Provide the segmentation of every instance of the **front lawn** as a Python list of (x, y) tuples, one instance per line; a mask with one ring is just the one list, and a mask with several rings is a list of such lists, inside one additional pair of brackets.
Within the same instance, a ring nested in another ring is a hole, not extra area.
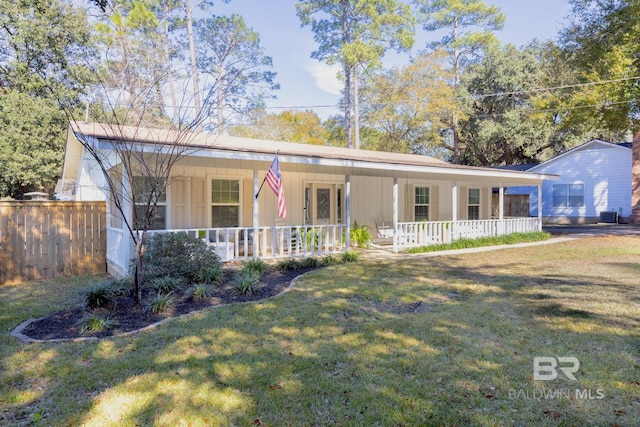
[[(88, 278), (0, 287), (0, 425), (209, 425), (635, 425), (640, 417), (640, 341), (638, 331), (640, 300), (640, 238), (602, 237), (556, 244), (444, 257), (337, 265), (314, 271), (299, 280), (293, 291), (267, 301), (221, 307), (170, 322), (157, 329), (137, 335), (94, 342), (51, 344), (23, 344), (8, 335), (23, 320), (81, 302), (79, 287), (87, 284)], [(558, 368), (556, 380), (534, 382), (533, 357), (575, 357), (581, 365), (572, 382)]]

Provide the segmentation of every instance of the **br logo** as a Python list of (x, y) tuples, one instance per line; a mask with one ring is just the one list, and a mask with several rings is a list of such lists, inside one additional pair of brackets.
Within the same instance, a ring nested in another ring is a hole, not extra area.
[(559, 369), (568, 380), (576, 381), (574, 374), (579, 370), (580, 364), (579, 360), (575, 357), (534, 357), (533, 362), (533, 379), (537, 381), (550, 381), (555, 380), (558, 376), (558, 371)]

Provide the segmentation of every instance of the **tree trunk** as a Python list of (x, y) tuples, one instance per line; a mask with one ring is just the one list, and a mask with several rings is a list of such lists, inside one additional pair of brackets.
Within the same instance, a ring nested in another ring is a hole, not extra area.
[(224, 122), (223, 115), (223, 103), (224, 99), (221, 84), (222, 86), (221, 80), (221, 76), (218, 72), (218, 78), (216, 83), (217, 105), (217, 134), (220, 135), (223, 133)]
[(351, 70), (349, 66), (345, 64), (344, 66), (345, 78), (345, 88), (344, 115), (344, 122), (346, 134), (346, 138), (347, 148), (353, 148), (352, 144), (351, 127)]
[[(460, 146), (459, 139), (458, 118), (457, 113), (454, 109), (452, 120), (452, 125), (454, 149), (454, 164), (460, 164)], [(454, 96), (457, 95), (457, 90), (460, 84), (459, 67), (460, 53), (457, 47), (454, 47)], [(458, 36), (458, 22), (456, 18), (453, 25), (453, 43), (456, 43)]]
[(353, 83), (354, 87), (354, 143), (355, 149), (360, 149), (359, 121), (359, 110), (358, 87), (358, 74), (357, 65), (354, 68), (354, 79)]
[(190, 55), (191, 73), (192, 85), (193, 83), (195, 111), (196, 130), (201, 132), (202, 128), (201, 125), (202, 119), (201, 114), (201, 104), (196, 57), (194, 33), (193, 28), (193, 19), (192, 14), (193, 10), (191, 7), (190, 0), (186, 0), (185, 4), (187, 19), (187, 31), (189, 42)]
[(169, 89), (169, 94), (171, 99), (172, 105), (172, 109), (173, 113), (172, 122), (175, 124), (179, 123), (179, 116), (177, 104), (176, 95), (174, 84), (174, 80), (171, 63), (170, 47), (169, 30), (169, 20), (168, 6), (165, 5), (165, 9), (166, 19), (164, 31), (164, 47), (165, 61), (167, 65), (167, 74)]

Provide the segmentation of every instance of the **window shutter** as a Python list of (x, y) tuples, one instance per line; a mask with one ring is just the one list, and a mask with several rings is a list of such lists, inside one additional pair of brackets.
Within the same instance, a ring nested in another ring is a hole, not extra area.
[(469, 196), (468, 191), (468, 187), (464, 186), (460, 186), (459, 189), (458, 201), (459, 201), (458, 215), (458, 219), (463, 220), (468, 220), (468, 198)]
[(192, 186), (191, 190), (192, 196), (192, 227), (208, 227), (208, 218), (206, 206), (206, 190), (205, 179), (201, 178), (197, 178), (193, 177), (191, 182)]
[(480, 194), (480, 219), (491, 219), (491, 213), (492, 215), (491, 208), (492, 208), (491, 199), (490, 188), (486, 187), (482, 187)]
[(253, 222), (253, 179), (243, 179), (242, 182), (242, 191), (240, 209), (242, 213), (241, 215), (242, 219), (240, 226), (251, 226)]
[(415, 208), (415, 188), (414, 184), (407, 184), (405, 188), (405, 213), (404, 218), (406, 222), (414, 222), (415, 220), (414, 216), (415, 216), (414, 210)]
[(430, 193), (429, 198), (430, 196), (429, 217), (429, 221), (438, 221), (439, 215), (439, 187), (433, 184), (430, 188)]
[(171, 205), (171, 209), (170, 213), (171, 217), (171, 228), (188, 228), (189, 226), (187, 219), (187, 179), (182, 177), (178, 178), (174, 178), (170, 183)]

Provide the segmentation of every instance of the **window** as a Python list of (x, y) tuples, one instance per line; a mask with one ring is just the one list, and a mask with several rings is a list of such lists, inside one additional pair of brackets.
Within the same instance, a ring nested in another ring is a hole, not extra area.
[(120, 211), (117, 207), (117, 202), (123, 201), (123, 189), (120, 168), (114, 167), (107, 172), (112, 183), (112, 187), (109, 193), (109, 226), (118, 229), (123, 229), (123, 220)]
[(144, 223), (144, 217), (147, 211), (147, 206), (150, 201), (153, 202), (154, 196), (157, 196), (157, 202), (153, 213), (153, 217), (149, 220), (148, 229), (152, 230), (165, 229), (166, 219), (166, 190), (157, 195), (158, 190), (164, 187), (164, 181), (160, 179), (150, 177), (134, 176), (131, 181), (134, 200), (135, 202), (134, 211), (134, 226), (137, 230), (142, 227)]
[(240, 190), (240, 184), (238, 180), (230, 180), (212, 179), (211, 199), (212, 203), (211, 209), (212, 227), (239, 227)]
[(430, 190), (429, 187), (415, 187), (414, 212), (414, 221), (428, 221), (429, 219)]
[(553, 184), (553, 207), (584, 207), (584, 184)]
[(468, 192), (468, 220), (480, 220), (480, 189), (469, 189)]

